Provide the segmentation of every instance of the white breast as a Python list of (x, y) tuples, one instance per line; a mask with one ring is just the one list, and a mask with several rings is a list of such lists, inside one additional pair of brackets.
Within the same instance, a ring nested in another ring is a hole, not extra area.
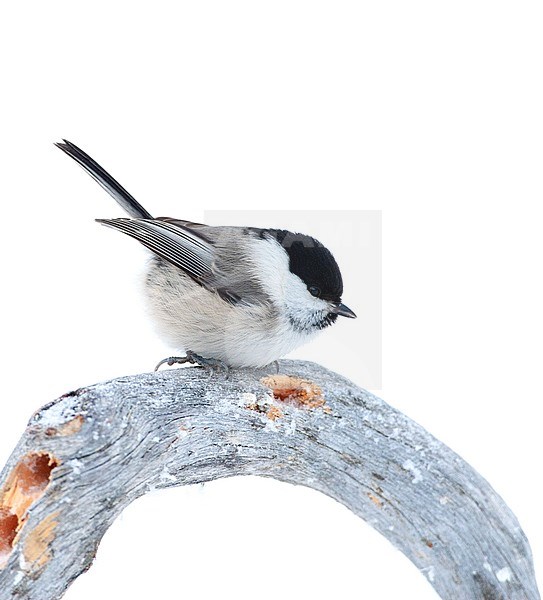
[[(312, 338), (319, 331), (313, 328), (303, 331), (292, 326), (292, 318), (300, 319), (307, 314), (307, 308), (299, 299), (309, 295), (303, 283), (288, 270), (288, 261), (286, 254), (274, 240), (262, 241), (255, 240), (253, 271), (248, 273), (247, 277), (256, 277), (270, 294), (272, 302), (255, 306), (230, 305), (217, 295), (203, 288), (175, 267), (162, 261), (151, 261), (144, 288), (149, 313), (160, 336), (178, 352), (190, 350), (204, 357), (218, 359), (233, 367), (260, 367), (271, 363)], [(309, 297), (310, 301), (323, 302)]]

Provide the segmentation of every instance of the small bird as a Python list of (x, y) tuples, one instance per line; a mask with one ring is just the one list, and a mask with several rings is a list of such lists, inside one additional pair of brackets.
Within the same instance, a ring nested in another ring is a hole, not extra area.
[(97, 223), (116, 229), (137, 240), (153, 253), (144, 280), (144, 290), (150, 313), (159, 334), (170, 345), (184, 351), (186, 355), (166, 358), (157, 365), (191, 363), (214, 369), (225, 368), (264, 367), (310, 340), (320, 331), (335, 322), (338, 316), (356, 318), (355, 313), (342, 303), (343, 284), (340, 270), (330, 251), (319, 241), (310, 236), (279, 229), (266, 229), (250, 227), (212, 226), (166, 217), (153, 218), (121, 185), (87, 154), (70, 141), (54, 144), (72, 158), (119, 203), (131, 218), (96, 219)]

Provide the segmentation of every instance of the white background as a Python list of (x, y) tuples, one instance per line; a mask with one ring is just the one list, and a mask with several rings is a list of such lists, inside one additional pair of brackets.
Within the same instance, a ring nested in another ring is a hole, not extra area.
[[(35, 408), (69, 390), (120, 375), (145, 371), (168, 352), (143, 318), (136, 283), (145, 253), (134, 242), (97, 226), (92, 218), (121, 215), (111, 199), (51, 144), (62, 136), (75, 141), (105, 165), (150, 211), (200, 221), (204, 210), (255, 209), (370, 209), (383, 211), (383, 384), (379, 394), (458, 452), (490, 481), (516, 514), (531, 542), (540, 579), (543, 571), (543, 520), (540, 513), (543, 296), (541, 283), (542, 239), (542, 8), (540, 2), (299, 2), (95, 2), (19, 2), (4, 6), (0, 22), (1, 87), (0, 144), (2, 219), (2, 262), (0, 463), (6, 460)], [(237, 479), (151, 495), (133, 504), (106, 535), (92, 570), (75, 582), (65, 598), (273, 598), (437, 598), (423, 576), (384, 540), (342, 507), (316, 493), (268, 481)], [(356, 348), (345, 322), (342, 335)], [(324, 343), (321, 362), (328, 365)], [(344, 272), (346, 281), (360, 275)]]

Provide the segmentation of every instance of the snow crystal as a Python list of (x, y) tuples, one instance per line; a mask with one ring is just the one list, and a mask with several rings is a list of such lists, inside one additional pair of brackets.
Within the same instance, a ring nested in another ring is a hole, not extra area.
[(72, 468), (74, 474), (78, 475), (82, 472), (81, 471), (83, 464), (80, 460), (76, 459), (72, 459), (69, 463)]
[(278, 430), (278, 428), (275, 422), (271, 420), (268, 419), (265, 426), (263, 430), (269, 432), (277, 432)]
[(59, 401), (54, 404), (39, 412), (39, 424), (45, 427), (57, 427), (75, 417), (76, 415), (73, 408), (68, 406), (62, 401)]
[(417, 468), (411, 459), (407, 459), (403, 464), (402, 467), (406, 470), (412, 473), (413, 477), (412, 482), (415, 484), (423, 480), (422, 474), (419, 468)]
[(165, 465), (160, 475), (160, 479), (163, 481), (170, 481), (174, 482), (178, 479), (168, 471), (167, 465), (166, 467)]
[(257, 404), (257, 399), (256, 394), (247, 392), (244, 392), (240, 394), (240, 395), (238, 403), (238, 406), (243, 407), (247, 406), (248, 405)]
[(512, 573), (509, 567), (505, 567), (496, 572), (496, 576), (498, 580), (499, 581), (503, 583), (504, 582), (510, 581), (512, 576)]
[(13, 584), (16, 585), (22, 580), (25, 574), (22, 570), (18, 570), (16, 574), (13, 579)]
[(292, 435), (295, 433), (296, 427), (296, 420), (293, 418), (290, 423), (286, 431), (286, 435)]

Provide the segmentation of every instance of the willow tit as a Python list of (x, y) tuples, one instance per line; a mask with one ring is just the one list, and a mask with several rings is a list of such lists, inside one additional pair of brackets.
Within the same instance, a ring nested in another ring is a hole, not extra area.
[(334, 323), (338, 316), (356, 318), (355, 313), (342, 303), (343, 284), (339, 268), (330, 251), (320, 242), (309, 236), (284, 230), (225, 226), (210, 226), (172, 218), (153, 218), (124, 188), (87, 154), (67, 140), (55, 145), (72, 158), (116, 200), (131, 218), (97, 219), (99, 223), (118, 230), (137, 240), (153, 253), (144, 281), (144, 289), (150, 313), (161, 337), (174, 347), (185, 350), (185, 357), (171, 357), (160, 362), (170, 364), (188, 362), (209, 366), (242, 367), (264, 367), (313, 338), (321, 330)]

